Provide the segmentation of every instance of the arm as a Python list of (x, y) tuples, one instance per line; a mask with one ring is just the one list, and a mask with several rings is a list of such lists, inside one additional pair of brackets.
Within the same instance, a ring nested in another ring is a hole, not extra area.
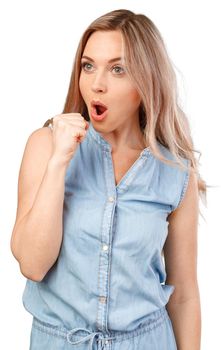
[(18, 188), (18, 201), (16, 221), (14, 226), (10, 244), (12, 253), (18, 262), (22, 273), (25, 277), (39, 282), (56, 260), (59, 253), (62, 237), (62, 215), (64, 192), (64, 181), (66, 166), (61, 160), (53, 156), (52, 151), (52, 133), (50, 128), (41, 128), (31, 134), (26, 145), (19, 173)]
[(178, 350), (200, 350), (201, 324), (200, 298), (197, 279), (197, 247), (198, 207), (198, 195), (197, 176), (191, 171), (188, 186), (185, 195), (178, 208), (171, 213), (168, 217), (169, 224), (168, 229), (168, 235), (164, 247), (165, 266), (167, 274), (166, 284), (171, 284), (175, 286), (175, 290), (171, 296), (166, 307), (172, 322)]

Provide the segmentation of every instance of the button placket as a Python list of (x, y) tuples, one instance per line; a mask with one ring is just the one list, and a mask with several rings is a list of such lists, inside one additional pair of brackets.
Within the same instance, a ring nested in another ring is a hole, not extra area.
[(104, 244), (102, 246), (102, 250), (104, 251), (108, 251), (109, 248), (108, 245)]
[(97, 315), (96, 320), (98, 329), (102, 331), (108, 331), (108, 314), (107, 316), (108, 308), (108, 304), (110, 277), (111, 251), (112, 247), (111, 246), (113, 231), (113, 225), (116, 202), (116, 198), (117, 194), (115, 186), (113, 186), (112, 170), (112, 166), (110, 162), (110, 147), (105, 146), (103, 149), (103, 156), (104, 174), (106, 185), (106, 198), (102, 221), (101, 230), (100, 256), (99, 263), (98, 288), (99, 293)]
[(113, 196), (109, 196), (108, 200), (110, 201), (108, 202), (114, 202), (115, 198)]
[(97, 316), (97, 322), (99, 330), (107, 330), (107, 306), (109, 282), (110, 266), (109, 267), (110, 262), (110, 258), (109, 251), (112, 248), (110, 247), (111, 237), (112, 223), (114, 215), (115, 205), (115, 195), (107, 195), (107, 199), (106, 206), (104, 213), (102, 230), (101, 241), (102, 239), (101, 246), (99, 270), (99, 288), (100, 292), (98, 309)]

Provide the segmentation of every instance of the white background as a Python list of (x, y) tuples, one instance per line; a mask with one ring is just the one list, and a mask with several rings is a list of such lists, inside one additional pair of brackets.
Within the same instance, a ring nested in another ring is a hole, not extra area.
[(1, 125), (0, 131), (1, 181), (0, 224), (1, 229), (0, 242), (0, 295), (1, 349), (28, 350), (32, 317), (23, 307), (21, 299), (26, 280), (20, 272), (19, 267), (10, 250), (10, 240), (15, 218), (17, 203), (17, 183), (19, 167), (27, 138), (35, 129), (40, 128), (47, 119), (62, 112), (67, 92), (75, 51), (82, 33), (93, 20), (101, 15), (114, 9), (125, 8), (150, 17), (159, 29), (166, 43), (167, 48), (176, 70), (183, 107), (190, 120), (195, 148), (202, 153), (200, 160), (200, 173), (209, 186), (207, 197), (207, 209), (201, 203), (201, 209), (205, 219), (200, 218), (198, 238), (198, 279), (201, 296), (202, 324), (202, 350), (218, 349), (220, 342), (220, 314), (221, 310), (220, 281), (220, 193), (221, 172), (220, 167), (220, 116), (220, 83), (221, 73), (220, 64), (221, 60), (220, 37), (221, 30), (220, 13), (218, 9), (218, 1), (138, 1), (81, 1), (31, 1), (25, 0), (15, 1), (9, 0), (0, 4), (0, 33), (1, 37), (0, 74), (0, 97)]

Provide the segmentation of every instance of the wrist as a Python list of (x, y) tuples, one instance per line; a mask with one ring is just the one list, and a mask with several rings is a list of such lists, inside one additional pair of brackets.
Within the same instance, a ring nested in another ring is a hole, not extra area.
[(62, 168), (66, 170), (67, 167), (69, 162), (63, 157), (61, 157), (57, 155), (52, 155), (48, 162), (48, 167), (53, 168), (60, 168), (58, 169)]

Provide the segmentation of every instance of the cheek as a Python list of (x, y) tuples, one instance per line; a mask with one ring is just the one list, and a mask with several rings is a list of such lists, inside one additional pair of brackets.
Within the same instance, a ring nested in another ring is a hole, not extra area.
[(83, 76), (84, 75), (80, 75), (79, 82), (79, 89), (81, 93), (82, 96), (84, 97), (87, 91), (87, 84), (88, 86), (87, 81)]
[(118, 98), (119, 102), (122, 103), (122, 101), (127, 101), (127, 104), (131, 106), (132, 105), (139, 105), (141, 101), (141, 99), (139, 93), (138, 93), (136, 88), (133, 86), (131, 82), (126, 79), (122, 81), (120, 81), (119, 85), (117, 84), (116, 83), (111, 86), (111, 89)]
[[(137, 91), (134, 88), (130, 89), (122, 89), (120, 94), (119, 95), (122, 104), (122, 100), (125, 101), (127, 101), (126, 105), (128, 106), (128, 109), (137, 109), (139, 107), (141, 100), (141, 99)], [(124, 105), (125, 107), (125, 104)]]
[(129, 96), (131, 101), (135, 104), (139, 104), (141, 100), (141, 99), (136, 89), (132, 89), (128, 95)]

